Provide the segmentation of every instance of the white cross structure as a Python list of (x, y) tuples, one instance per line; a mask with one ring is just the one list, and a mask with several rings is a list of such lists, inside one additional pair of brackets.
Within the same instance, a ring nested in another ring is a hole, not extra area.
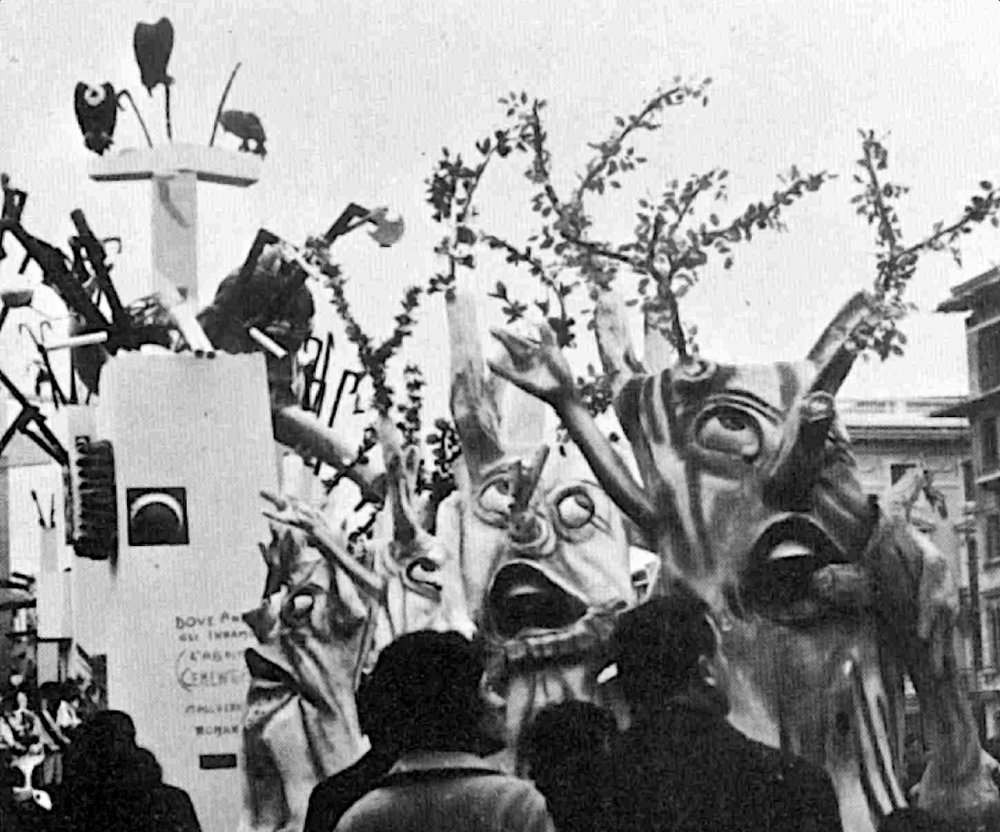
[(258, 182), (262, 161), (255, 155), (199, 145), (171, 143), (150, 148), (130, 149), (93, 159), (88, 167), (88, 175), (96, 182), (149, 181), (151, 197), (152, 264), (153, 284), (150, 293), (173, 288), (197, 310), (198, 304), (197, 243), (198, 216), (197, 207), (197, 183), (205, 182), (244, 188)]

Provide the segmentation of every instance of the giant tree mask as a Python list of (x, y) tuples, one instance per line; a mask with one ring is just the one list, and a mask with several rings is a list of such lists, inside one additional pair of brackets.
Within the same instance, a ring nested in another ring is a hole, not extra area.
[[(319, 549), (308, 546), (299, 532), (272, 530), (272, 540), (261, 548), (267, 567), (267, 579), (260, 606), (243, 617), (260, 643), (245, 652), (251, 680), (243, 729), (245, 776), (244, 816), (240, 829), (256, 832), (300, 832), (311, 792), (317, 782), (352, 763), (365, 748), (355, 709), (354, 682), (363, 646), (368, 609), (357, 589), (370, 594), (378, 589), (378, 581), (340, 547)], [(303, 511), (302, 507), (274, 498), (276, 506), (287, 513)]]
[(245, 653), (251, 680), (244, 726), (245, 806), (242, 829), (257, 832), (300, 832), (312, 790), (319, 781), (351, 764), (364, 747), (353, 698), (362, 669), (371, 663), (385, 641), (416, 629), (456, 630), (471, 638), (474, 628), (466, 612), (456, 558), (421, 527), (408, 482), (413, 469), (404, 465), (394, 430), (384, 419), (378, 429), (387, 466), (385, 526), (391, 536), (352, 555), (343, 530), (337, 531), (324, 514), (302, 499), (263, 493), (276, 510), (264, 512), (272, 521), (295, 531), (273, 532), (270, 544), (261, 547), (268, 569), (261, 605), (244, 616), (260, 643)]
[(921, 803), (952, 820), (981, 813), (998, 802), (955, 669), (952, 608), (940, 554), (901, 524), (882, 520), (857, 483), (846, 436), (837, 424), (833, 398), (854, 360), (852, 332), (869, 320), (871, 301), (859, 294), (844, 308), (801, 364), (723, 366), (696, 360), (647, 375), (634, 358), (617, 303), (608, 295), (599, 304), (597, 322), (602, 358), (616, 389), (616, 410), (639, 464), (643, 485), (636, 485), (578, 401), (571, 373), (548, 331), (538, 343), (499, 332), (509, 357), (494, 369), (527, 391), (550, 403), (587, 457), (605, 489), (658, 546), (665, 574), (685, 581), (709, 602), (723, 631), (722, 650), (733, 672), (731, 720), (749, 735), (824, 764), (834, 780), (846, 829), (869, 832), (886, 813), (905, 803), (896, 775), (902, 714), (900, 664), (905, 665), (917, 688), (935, 752), (921, 788)]
[(464, 468), (460, 492), (441, 507), (437, 533), (459, 543), (462, 578), (471, 616), (496, 653), (492, 684), (507, 703), (507, 742), (514, 742), (523, 723), (544, 703), (566, 699), (604, 699), (596, 684), (603, 651), (618, 611), (634, 602), (628, 544), (620, 513), (599, 485), (578, 450), (571, 446), (552, 452), (543, 443), (544, 431), (531, 414), (539, 405), (524, 398), (508, 411), (506, 437), (501, 430), (498, 388), (487, 383), (472, 300), (461, 295), (449, 300), (449, 323), (452, 339), (452, 411), (462, 443)]

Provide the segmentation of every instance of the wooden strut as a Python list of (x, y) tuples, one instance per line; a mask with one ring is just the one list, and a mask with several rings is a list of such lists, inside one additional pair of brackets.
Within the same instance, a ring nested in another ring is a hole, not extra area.
[[(69, 455), (58, 439), (45, 423), (45, 417), (37, 407), (31, 404), (28, 400), (4, 372), (0, 369), (0, 381), (17, 401), (22, 410), (0, 438), (0, 455), (17, 432), (21, 432), (29, 439), (61, 465), (65, 467), (69, 465)], [(32, 428), (38, 431), (36, 434)]]

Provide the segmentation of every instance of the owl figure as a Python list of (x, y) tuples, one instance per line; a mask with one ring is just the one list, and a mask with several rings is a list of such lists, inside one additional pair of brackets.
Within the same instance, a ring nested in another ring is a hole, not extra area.
[(113, 133), (116, 125), (118, 106), (118, 97), (112, 84), (106, 83), (99, 86), (95, 86), (80, 82), (75, 89), (74, 102), (76, 117), (85, 141), (85, 146), (101, 156), (113, 143)]

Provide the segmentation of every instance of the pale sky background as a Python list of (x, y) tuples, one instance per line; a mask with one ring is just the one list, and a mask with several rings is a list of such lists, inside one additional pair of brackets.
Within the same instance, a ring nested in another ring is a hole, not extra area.
[[(640, 138), (640, 150), (652, 160), (602, 212), (620, 211), (621, 229), (630, 229), (636, 197), (656, 192), (665, 180), (723, 164), (731, 170), (731, 214), (776, 188), (775, 175), (791, 166), (839, 173), (841, 178), (800, 202), (786, 216), (789, 234), (763, 234), (739, 250), (733, 271), (706, 271), (703, 283), (684, 299), (684, 318), (698, 325), (703, 354), (722, 360), (768, 361), (801, 357), (840, 304), (874, 279), (874, 235), (847, 203), (856, 190), (850, 175), (859, 151), (858, 126), (889, 134), (891, 175), (913, 189), (901, 208), (904, 232), (914, 240), (936, 220), (954, 218), (980, 179), (1000, 177), (1000, 92), (995, 59), (1000, 13), (997, 0), (881, 2), (645, 2), (568, 3), (542, 0), (399, 2), (176, 2), (0, 0), (0, 167), (31, 194), (24, 219), (30, 231), (62, 245), (72, 230), (68, 212), (83, 207), (96, 233), (125, 239), (115, 275), (126, 299), (136, 295), (149, 263), (149, 196), (146, 184), (96, 184), (85, 177), (89, 157), (73, 115), (73, 88), (79, 80), (131, 88), (157, 141), (164, 138), (161, 88), (151, 101), (140, 84), (131, 46), (134, 23), (170, 16), (177, 32), (172, 61), (175, 140), (207, 144), (217, 99), (234, 63), (243, 61), (227, 106), (258, 112), (270, 137), (261, 182), (247, 191), (200, 186), (202, 299), (243, 258), (257, 228), (263, 225), (293, 241), (326, 227), (349, 201), (388, 206), (407, 220), (406, 238), (392, 250), (380, 250), (359, 233), (337, 247), (363, 322), (385, 334), (405, 284), (426, 281), (437, 265), (431, 249), (443, 232), (432, 222), (423, 184), (443, 146), (465, 150), (503, 119), (496, 97), (513, 88), (546, 98), (557, 185), (568, 189), (617, 114), (629, 114), (675, 75), (714, 78), (709, 107), (687, 106), (670, 111), (666, 129)], [(923, 311), (904, 324), (911, 341), (906, 358), (861, 367), (842, 392), (848, 396), (957, 394), (967, 389), (962, 317), (929, 314), (950, 288), (1000, 262), (1000, 236), (986, 227), (966, 244), (964, 270), (940, 254), (925, 258), (910, 295)], [(495, 233), (520, 233), (530, 193), (519, 158), (481, 186), (484, 218)], [(433, 381), (432, 397), (443, 403), (446, 355), (443, 303), (438, 295), (421, 310), (421, 325), (405, 354), (423, 361)], [(143, 139), (130, 112), (120, 113), (116, 148), (140, 145)], [(482, 289), (509, 275), (501, 263), (477, 270)], [(489, 315), (498, 320), (495, 302), (483, 300)]]

